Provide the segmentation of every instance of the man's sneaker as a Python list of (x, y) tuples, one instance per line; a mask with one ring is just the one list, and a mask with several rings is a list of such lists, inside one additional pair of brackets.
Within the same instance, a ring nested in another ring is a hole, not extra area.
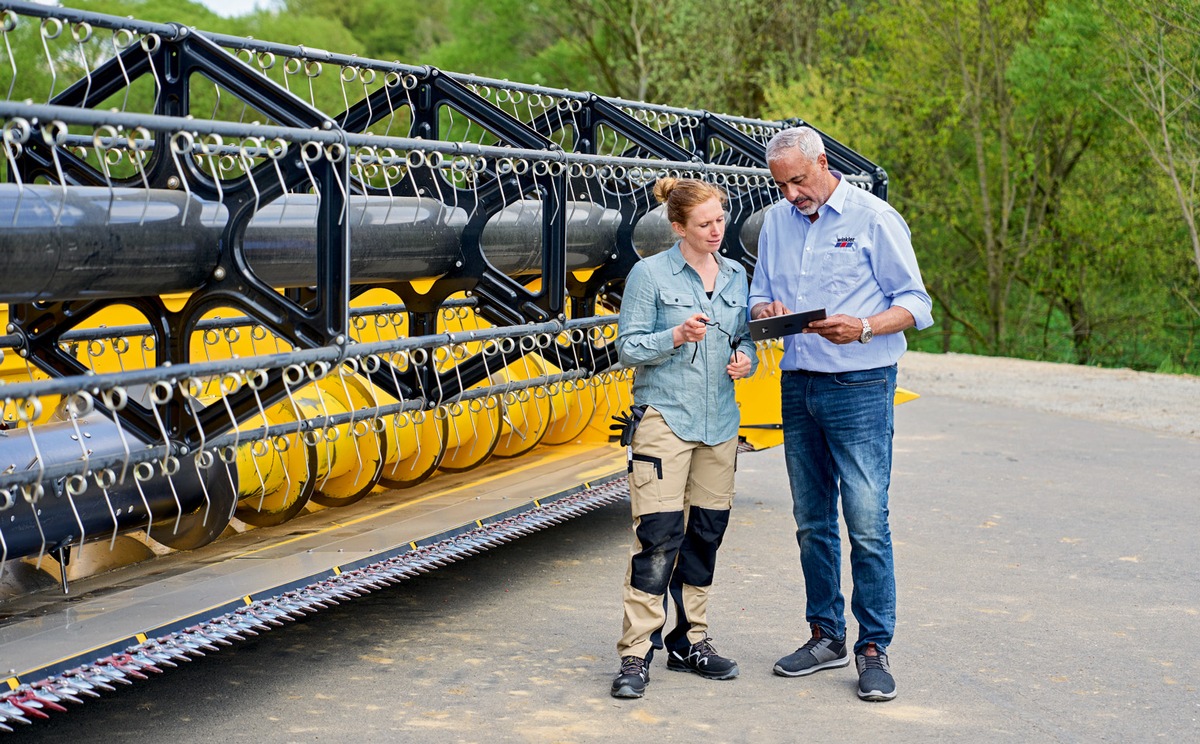
[(612, 697), (623, 698), (642, 698), (649, 680), (648, 665), (644, 659), (636, 656), (624, 656), (622, 660), (620, 671), (613, 681), (611, 691)]
[(864, 648), (862, 653), (856, 654), (856, 666), (859, 674), (858, 693), (859, 698), (866, 701), (880, 702), (892, 700), (896, 695), (896, 688), (886, 653), (880, 652), (875, 643), (868, 643)]
[(737, 664), (734, 660), (720, 656), (711, 645), (711, 639), (706, 638), (688, 647), (686, 655), (676, 650), (669, 651), (667, 666), (669, 670), (694, 673), (706, 678), (718, 680), (732, 679), (740, 674)]
[(792, 653), (780, 659), (774, 666), (774, 672), (778, 675), (788, 677), (805, 676), (824, 669), (848, 666), (850, 657), (845, 644), (845, 640), (826, 637), (818, 625), (811, 624), (812, 636), (809, 641)]

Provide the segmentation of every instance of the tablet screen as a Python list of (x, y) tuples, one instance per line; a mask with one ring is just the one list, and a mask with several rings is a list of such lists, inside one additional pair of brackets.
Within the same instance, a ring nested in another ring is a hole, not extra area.
[(756, 341), (782, 337), (799, 333), (812, 321), (827, 318), (825, 308), (818, 309), (749, 321), (749, 326), (751, 338)]

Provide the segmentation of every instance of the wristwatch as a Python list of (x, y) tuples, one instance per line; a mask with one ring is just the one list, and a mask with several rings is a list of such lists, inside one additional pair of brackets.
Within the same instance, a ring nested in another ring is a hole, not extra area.
[(865, 344), (872, 340), (874, 335), (868, 319), (864, 317), (860, 319), (862, 324), (862, 331), (858, 341), (863, 344)]

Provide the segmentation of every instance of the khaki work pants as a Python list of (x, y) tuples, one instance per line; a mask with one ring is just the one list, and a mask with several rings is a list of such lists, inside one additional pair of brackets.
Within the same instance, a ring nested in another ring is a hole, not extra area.
[(650, 659), (654, 649), (665, 645), (661, 635), (666, 622), (666, 594), (668, 589), (676, 604), (677, 624), (664, 641), (667, 648), (683, 650), (707, 636), (706, 606), (714, 572), (716, 553), (726, 530), (733, 498), (737, 437), (712, 447), (678, 438), (655, 409), (648, 408), (635, 434), (632, 444), (633, 455), (630, 462), (629, 485), (635, 536), (623, 596), (624, 613), (623, 634), (618, 645), (618, 655)]

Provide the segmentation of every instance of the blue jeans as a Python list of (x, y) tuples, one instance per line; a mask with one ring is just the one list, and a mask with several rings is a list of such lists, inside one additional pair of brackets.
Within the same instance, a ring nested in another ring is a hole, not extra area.
[(782, 416), (786, 462), (793, 498), (793, 507), (807, 596), (806, 621), (819, 626), (826, 635), (845, 638), (845, 602), (841, 590), (841, 547), (838, 523), (839, 494), (850, 543), (853, 586), (851, 608), (860, 628), (855, 652), (873, 641), (881, 651), (888, 647), (894, 634), (896, 595), (888, 506), (894, 422), (893, 401), (896, 385), (896, 366), (834, 374), (784, 372), (782, 382)]

